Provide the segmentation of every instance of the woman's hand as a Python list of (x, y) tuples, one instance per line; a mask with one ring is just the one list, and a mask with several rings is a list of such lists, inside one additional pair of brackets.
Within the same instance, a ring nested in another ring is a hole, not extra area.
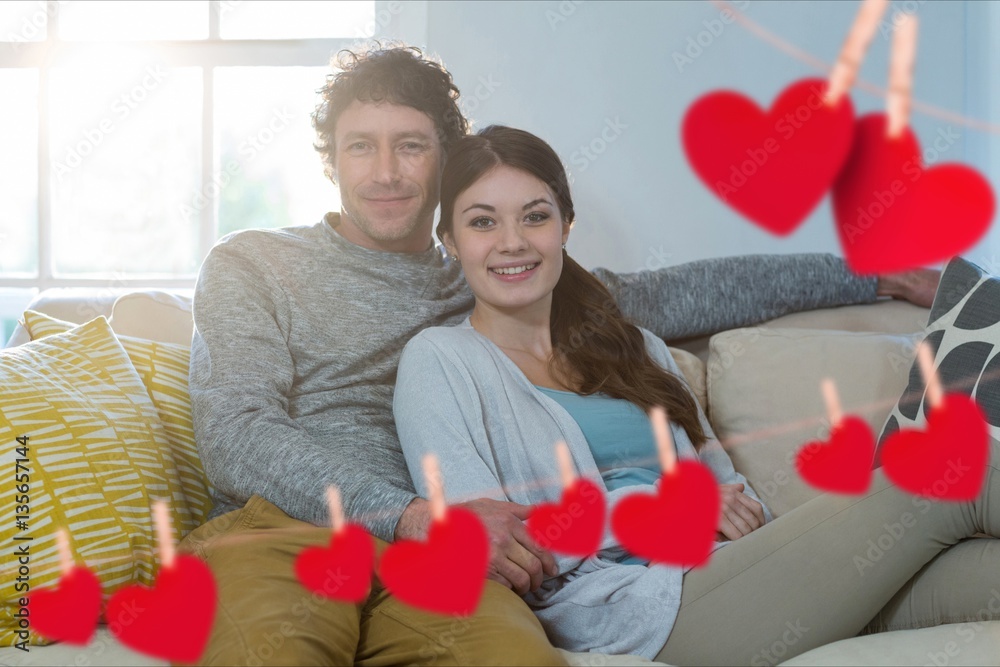
[(735, 540), (766, 524), (762, 504), (743, 493), (745, 486), (741, 484), (720, 484), (721, 504), (721, 513), (718, 530), (723, 539)]

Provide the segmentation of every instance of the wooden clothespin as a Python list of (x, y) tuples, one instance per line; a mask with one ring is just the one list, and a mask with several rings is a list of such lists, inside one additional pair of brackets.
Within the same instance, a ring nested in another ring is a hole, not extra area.
[(650, 410), (650, 417), (662, 470), (664, 474), (672, 474), (675, 470), (677, 461), (666, 410), (662, 407), (656, 406)]
[(854, 23), (846, 38), (840, 53), (829, 78), (825, 103), (834, 107), (840, 99), (853, 85), (862, 61), (880, 20), (889, 4), (889, 0), (864, 0), (860, 7)]
[(168, 569), (174, 566), (175, 559), (175, 552), (174, 543), (168, 507), (166, 501), (155, 501), (152, 507), (157, 536), (158, 546), (162, 567)]
[(936, 410), (943, 402), (943, 389), (938, 375), (934, 367), (933, 357), (929, 346), (925, 341), (921, 341), (917, 348), (917, 354), (923, 378), (927, 387), (927, 398), (931, 408)]
[(426, 454), (422, 460), (423, 470), (428, 489), (429, 500), (431, 507), (432, 517), (434, 521), (439, 521), (443, 520), (447, 512), (439, 464), (436, 456), (432, 454)]
[(889, 76), (889, 87), (887, 101), (887, 134), (889, 138), (898, 138), (907, 126), (911, 105), (913, 70), (915, 60), (917, 36), (917, 18), (911, 14), (902, 14), (893, 36)]

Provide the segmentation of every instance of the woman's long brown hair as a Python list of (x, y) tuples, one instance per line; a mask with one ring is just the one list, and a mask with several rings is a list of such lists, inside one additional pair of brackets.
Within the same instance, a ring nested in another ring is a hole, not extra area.
[[(611, 397), (628, 400), (646, 411), (655, 406), (665, 407), (672, 421), (683, 427), (694, 445), (699, 446), (707, 439), (698, 417), (696, 401), (683, 380), (659, 366), (648, 354), (642, 332), (624, 317), (611, 294), (601, 282), (564, 252), (562, 272), (553, 292), (550, 328), (554, 354), (549, 363), (554, 375), (573, 379), (577, 384), (575, 391), (583, 396), (601, 392)], [(451, 149), (441, 178), (441, 220), (435, 233), (443, 240), (445, 234), (453, 235), (455, 201), (461, 193), (489, 172), (502, 165), (524, 171), (547, 184), (555, 195), (563, 222), (573, 223), (575, 213), (565, 170), (555, 151), (543, 140), (527, 132), (503, 126), (490, 126), (476, 134), (461, 138)]]

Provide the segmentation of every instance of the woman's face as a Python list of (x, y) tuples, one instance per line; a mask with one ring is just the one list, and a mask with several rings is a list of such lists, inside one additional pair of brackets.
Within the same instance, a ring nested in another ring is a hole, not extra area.
[(478, 301), (503, 310), (523, 308), (548, 301), (562, 271), (562, 245), (569, 236), (570, 224), (564, 223), (554, 195), (548, 185), (529, 173), (506, 166), (500, 166), (486, 174), (461, 193), (455, 201), (453, 217), (453, 236), (445, 235), (444, 242), (451, 255), (458, 255), (468, 283)]

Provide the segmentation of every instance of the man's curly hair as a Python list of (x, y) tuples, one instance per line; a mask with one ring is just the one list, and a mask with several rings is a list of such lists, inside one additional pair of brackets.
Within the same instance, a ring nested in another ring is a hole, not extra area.
[(317, 133), (317, 142), (313, 145), (321, 155), (326, 176), (334, 182), (335, 149), (335, 128), (340, 115), (354, 101), (378, 103), (382, 102), (411, 107), (428, 115), (434, 121), (445, 155), (456, 141), (468, 133), (468, 123), (457, 105), (459, 94), (450, 74), (443, 65), (427, 57), (416, 47), (395, 44), (386, 46), (377, 43), (367, 50), (358, 52), (344, 50), (338, 53), (332, 64), (337, 71), (328, 75), (326, 84), (318, 92), (323, 96), (312, 116), (313, 126)]

